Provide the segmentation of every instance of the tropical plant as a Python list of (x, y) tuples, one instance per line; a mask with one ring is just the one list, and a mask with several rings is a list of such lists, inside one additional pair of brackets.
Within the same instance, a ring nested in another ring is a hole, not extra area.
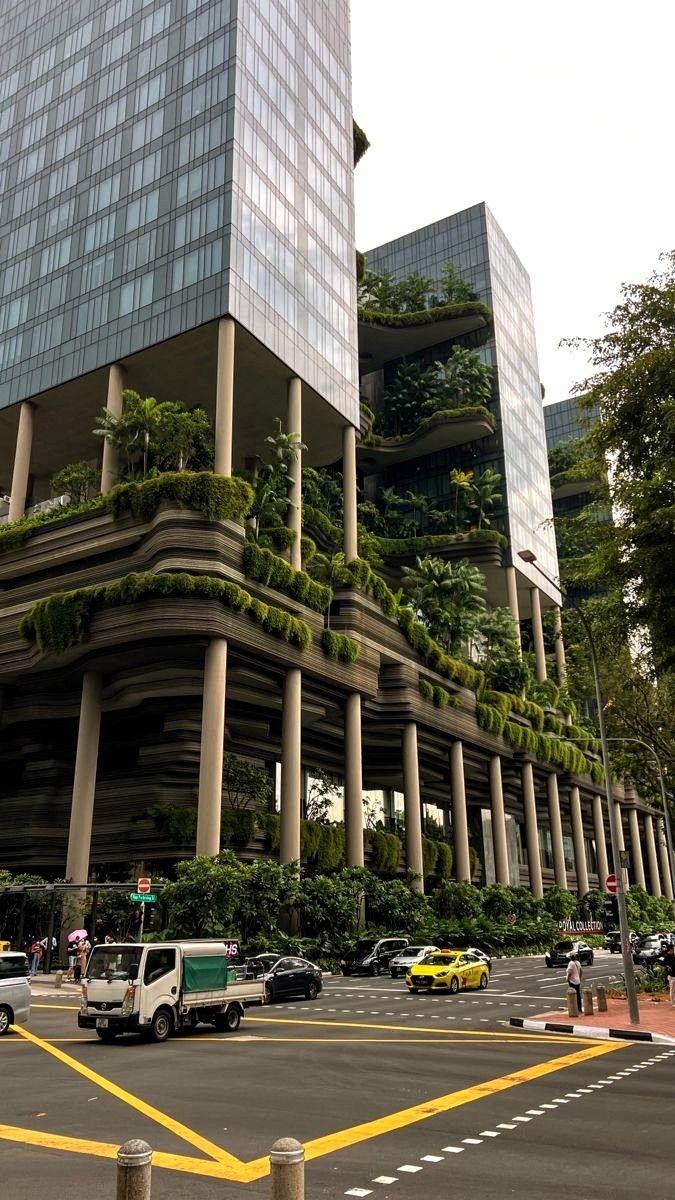
[(294, 481), (292, 470), (301, 452), (306, 449), (299, 434), (292, 432), (284, 432), (281, 421), (276, 419), (277, 432), (266, 437), (265, 444), (269, 447), (267, 460), (259, 458), (254, 480), (254, 501), (252, 511), (256, 539), (268, 529), (284, 524), (290, 501), (290, 496)]
[(151, 446), (153, 467), (157, 472), (211, 469), (213, 465), (213, 438), (209, 416), (204, 408), (196, 407), (190, 410), (180, 402), (164, 402), (161, 406), (159, 424), (153, 436)]
[(455, 345), (445, 363), (438, 361), (427, 371), (425, 379), (426, 385), (431, 394), (425, 406), (427, 412), (466, 406), (484, 406), (491, 400), (493, 373), (492, 368), (485, 364), (477, 352)]
[(325, 823), (329, 821), (331, 813), (336, 802), (340, 796), (340, 789), (327, 772), (319, 768), (314, 768), (308, 778), (308, 785), (305, 801), (305, 816), (309, 820)]
[(89, 500), (97, 480), (97, 473), (87, 461), (78, 461), (64, 467), (52, 477), (50, 485), (53, 493), (57, 496), (68, 495), (72, 504), (83, 504)]
[(474, 471), (464, 471), (453, 467), (449, 474), (449, 479), (454, 495), (454, 529), (459, 532), (460, 526), (464, 524), (464, 519), (467, 511), (470, 507), (473, 489)]
[(429, 370), (425, 370), (416, 362), (408, 362), (404, 360), (397, 367), (393, 377), (386, 385), (383, 396), (383, 409), (377, 414), (375, 427), (378, 433), (386, 437), (396, 437), (413, 433), (424, 416), (426, 406), (433, 396), (433, 376)]
[(502, 475), (491, 467), (486, 467), (472, 486), (472, 494), (468, 504), (478, 513), (478, 529), (490, 525), (490, 514), (496, 505), (502, 501), (502, 495), (500, 488), (502, 481)]
[(302, 476), (302, 495), (303, 503), (320, 510), (332, 521), (341, 524), (343, 516), (343, 499), (341, 475), (322, 468), (303, 467)]
[(251, 809), (256, 810), (265, 809), (270, 805), (273, 797), (273, 784), (271, 775), (266, 768), (247, 759), (229, 753), (224, 756), (223, 765), (223, 789), (227, 804), (232, 810)]
[(476, 300), (477, 296), (468, 283), (463, 279), (454, 263), (448, 261), (442, 267), (440, 280), (437, 285), (437, 292), (430, 297), (430, 304), (434, 306), (447, 305)]
[(485, 596), (486, 586), (483, 574), (466, 559), (453, 564), (428, 555), (423, 558), (417, 558), (415, 568), (403, 567), (403, 584), (420, 619), (431, 635), (451, 654), (455, 654), (469, 641), (475, 638), (486, 610)]

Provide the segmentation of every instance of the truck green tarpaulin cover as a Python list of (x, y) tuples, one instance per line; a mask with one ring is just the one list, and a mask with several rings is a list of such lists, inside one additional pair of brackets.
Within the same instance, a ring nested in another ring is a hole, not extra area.
[(183, 962), (183, 991), (188, 992), (195, 992), (211, 990), (226, 990), (228, 974), (228, 961), (225, 955), (214, 955), (212, 956), (185, 956)]

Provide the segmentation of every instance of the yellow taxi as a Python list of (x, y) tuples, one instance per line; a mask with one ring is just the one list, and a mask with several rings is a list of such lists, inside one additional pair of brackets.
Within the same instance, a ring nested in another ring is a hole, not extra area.
[(440, 950), (428, 955), (425, 959), (411, 967), (406, 976), (406, 983), (410, 992), (416, 993), (421, 990), (445, 990), (454, 994), (463, 988), (487, 988), (489, 981), (488, 965), (476, 955), (468, 951), (456, 950)]

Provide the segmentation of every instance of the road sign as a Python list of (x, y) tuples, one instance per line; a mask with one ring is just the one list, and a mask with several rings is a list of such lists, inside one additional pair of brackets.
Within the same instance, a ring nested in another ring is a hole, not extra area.
[(157, 899), (157, 895), (153, 893), (146, 893), (132, 892), (128, 895), (131, 902), (144, 904), (145, 903), (154, 903)]
[(605, 884), (607, 891), (613, 893), (617, 893), (617, 884), (616, 875), (614, 873), (607, 875), (606, 879)]
[(151, 879), (149, 878), (143, 877), (138, 879), (137, 884), (137, 893), (147, 894), (151, 892)]

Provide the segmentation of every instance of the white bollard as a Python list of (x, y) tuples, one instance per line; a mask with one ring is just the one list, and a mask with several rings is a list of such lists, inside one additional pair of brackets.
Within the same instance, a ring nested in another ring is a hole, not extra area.
[(116, 1200), (150, 1200), (151, 1192), (151, 1173), (152, 1149), (144, 1140), (134, 1138), (127, 1141), (119, 1149), (117, 1155), (117, 1183)]
[(281, 1138), (275, 1142), (270, 1152), (271, 1195), (273, 1200), (304, 1200), (304, 1166), (305, 1154), (304, 1147), (294, 1138)]

